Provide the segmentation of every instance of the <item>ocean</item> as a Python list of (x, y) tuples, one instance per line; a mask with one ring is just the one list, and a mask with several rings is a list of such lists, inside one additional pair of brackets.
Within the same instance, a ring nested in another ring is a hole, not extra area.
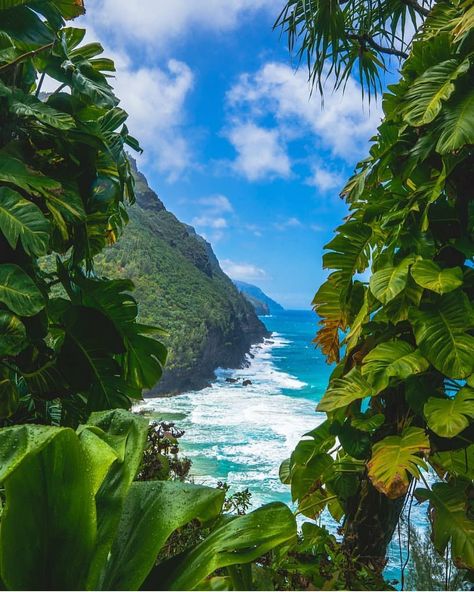
[[(280, 482), (278, 475), (280, 463), (289, 456), (302, 435), (324, 421), (324, 414), (314, 411), (326, 388), (331, 369), (312, 342), (317, 329), (317, 316), (311, 311), (294, 310), (260, 318), (273, 336), (262, 344), (253, 347), (247, 358), (248, 367), (238, 370), (218, 369), (216, 379), (209, 388), (169, 398), (148, 399), (140, 406), (153, 412), (154, 417), (175, 421), (176, 425), (186, 431), (180, 442), (181, 453), (192, 459), (191, 475), (196, 483), (214, 485), (219, 481), (229, 483), (232, 492), (249, 488), (253, 508), (271, 501), (281, 501), (291, 505), (290, 488)], [(399, 544), (395, 540), (390, 550), (390, 560), (386, 572), (387, 577), (398, 579), (400, 572)], [(419, 526), (426, 522), (421, 507), (411, 510)], [(330, 516), (325, 514), (322, 521), (334, 532), (338, 526)], [(242, 380), (251, 380), (251, 385), (243, 387)], [(231, 384), (225, 379), (239, 379)]]

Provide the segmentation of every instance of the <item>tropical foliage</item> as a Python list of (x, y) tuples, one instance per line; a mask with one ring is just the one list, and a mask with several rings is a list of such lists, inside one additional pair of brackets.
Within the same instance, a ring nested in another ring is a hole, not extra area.
[[(65, 26), (65, 20), (84, 13), (83, 3), (76, 0), (49, 0), (35, 1), (13, 0), (0, 3), (0, 380), (1, 390), (0, 417), (1, 423), (38, 422), (75, 426), (94, 410), (129, 407), (133, 398), (140, 398), (143, 389), (152, 387), (160, 377), (167, 350), (153, 337), (159, 330), (136, 323), (137, 311), (131, 281), (111, 281), (95, 276), (93, 258), (105, 247), (115, 242), (127, 220), (125, 204), (134, 202), (133, 178), (124, 148), (140, 149), (136, 140), (129, 135), (126, 125), (127, 113), (120, 107), (107, 78), (114, 69), (113, 62), (103, 57), (99, 43), (82, 44), (86, 30)], [(46, 97), (40, 93), (45, 76), (56, 89)]]
[[(0, 538), (0, 575), (3, 586), (8, 589), (83, 590), (129, 590), (133, 589), (186, 590), (196, 588), (202, 580), (217, 569), (251, 562), (275, 547), (290, 542), (296, 535), (295, 518), (285, 504), (277, 503), (269, 504), (243, 516), (222, 515), (224, 490), (167, 480), (133, 481), (142, 461), (148, 428), (148, 420), (123, 410), (92, 413), (87, 424), (76, 429), (29, 425), (14, 426), (0, 431), (0, 481), (4, 487), (5, 504), (2, 512)], [(171, 534), (194, 519), (207, 524), (210, 532), (202, 541), (180, 554), (156, 565), (157, 557)]]
[(450, 557), (456, 567), (474, 571), (473, 471), (474, 397), (474, 238), (474, 172), (473, 1), (442, 0), (430, 7), (412, 2), (357, 1), (329, 2), (291, 1), (279, 21), (290, 33), (290, 45), (301, 39), (300, 53), (308, 55), (311, 76), (320, 81), (330, 71), (341, 85), (359, 64), (363, 85), (372, 91), (380, 72), (377, 54), (386, 52), (375, 45), (393, 47), (399, 28), (410, 17), (419, 27), (401, 71), (401, 82), (390, 86), (383, 97), (384, 118), (373, 141), (369, 157), (360, 163), (342, 193), (351, 213), (327, 246), (322, 264), (331, 272), (313, 300), (322, 325), (315, 340), (335, 368), (318, 410), (327, 413), (327, 420), (305, 437), (282, 467), (281, 478), (289, 484), (300, 514), (316, 519), (326, 507), (336, 520), (342, 520), (343, 550), (362, 564), (382, 570), (387, 550), (407, 496), (428, 505), (432, 539), (441, 556)]

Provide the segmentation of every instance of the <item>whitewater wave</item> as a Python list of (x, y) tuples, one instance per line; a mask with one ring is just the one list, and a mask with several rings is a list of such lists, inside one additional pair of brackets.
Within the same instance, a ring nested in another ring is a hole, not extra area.
[[(303, 433), (313, 428), (323, 420), (323, 416), (315, 413), (315, 402), (303, 396), (291, 396), (291, 391), (299, 391), (307, 386), (305, 382), (277, 368), (274, 362), (284, 356), (284, 350), (291, 346), (291, 341), (275, 332), (270, 339), (253, 347), (247, 358), (248, 367), (236, 370), (220, 369), (216, 370), (216, 379), (210, 387), (166, 399), (160, 398), (148, 399), (139, 406), (165, 416), (171, 413), (180, 413), (184, 417), (177, 423), (187, 431), (182, 445), (183, 450), (193, 461), (193, 474), (196, 483), (213, 484), (220, 480), (225, 480), (236, 490), (248, 487), (252, 492), (254, 505), (275, 499), (275, 493), (280, 494), (281, 499), (289, 501), (288, 487), (281, 484), (278, 477), (279, 466), (284, 459), (288, 457)], [(243, 380), (250, 380), (252, 384), (246, 387), (242, 386)], [(227, 378), (239, 379), (234, 383), (226, 382)]]

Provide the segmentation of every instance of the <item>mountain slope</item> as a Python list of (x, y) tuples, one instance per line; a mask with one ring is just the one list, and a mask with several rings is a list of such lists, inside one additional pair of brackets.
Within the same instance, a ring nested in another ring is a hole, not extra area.
[(120, 241), (98, 258), (97, 271), (111, 277), (128, 277), (135, 283), (136, 290), (134, 294), (139, 304), (140, 317), (144, 322), (161, 326), (168, 334), (163, 340), (169, 348), (169, 361), (162, 379), (151, 392), (171, 394), (204, 387), (213, 378), (216, 367), (241, 367), (251, 345), (262, 340), (268, 333), (251, 306), (221, 269), (209, 243), (195, 233), (194, 229), (180, 222), (163, 204), (149, 187), (144, 175), (136, 172), (137, 203), (129, 209), (130, 221)]
[[(281, 305), (266, 295), (261, 289), (254, 285), (245, 282), (234, 280), (236, 286), (252, 304), (256, 310), (258, 314), (272, 314), (283, 311), (284, 309)], [(259, 312), (260, 310), (264, 310), (266, 309), (270, 312)]]

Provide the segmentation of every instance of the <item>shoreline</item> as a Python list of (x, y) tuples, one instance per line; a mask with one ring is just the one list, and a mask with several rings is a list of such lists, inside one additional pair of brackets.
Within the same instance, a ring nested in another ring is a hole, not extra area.
[(143, 394), (142, 401), (145, 402), (151, 399), (169, 399), (190, 392), (198, 392), (210, 387), (212, 387), (213, 383), (218, 379), (216, 372), (219, 370), (232, 371), (242, 370), (249, 367), (255, 354), (251, 350), (272, 340), (273, 332), (267, 330), (265, 335), (261, 336), (258, 341), (251, 343), (247, 351), (242, 354), (240, 364), (226, 367), (218, 366), (213, 369), (211, 374), (196, 377), (188, 384), (183, 385), (183, 387), (161, 393), (158, 387), (161, 381), (157, 383), (157, 386)]

